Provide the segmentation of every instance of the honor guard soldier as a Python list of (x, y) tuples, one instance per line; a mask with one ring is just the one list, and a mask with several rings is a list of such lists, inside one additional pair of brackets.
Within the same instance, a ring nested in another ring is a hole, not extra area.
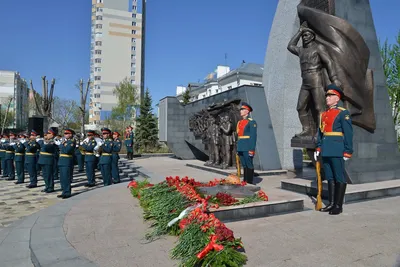
[(352, 122), (349, 111), (341, 107), (338, 107), (338, 101), (344, 97), (343, 90), (333, 84), (327, 86), (326, 97), (326, 104), (328, 109), (321, 114), (320, 123), (317, 136), (317, 147), (313, 157), (317, 161), (321, 153), (323, 167), (326, 178), (328, 182), (328, 192), (329, 204), (324, 208), (320, 210), (335, 215), (342, 213), (342, 207), (346, 189), (345, 167), (344, 162), (352, 157), (353, 149), (353, 143), (352, 145), (353, 133)]
[(14, 145), (16, 144), (15, 133), (11, 132), (10, 132), (9, 136), (10, 138), (9, 142), (6, 146), (6, 152), (5, 159), (8, 172), (8, 178), (5, 180), (15, 180), (15, 171), (14, 164), (15, 150)]
[[(38, 134), (36, 137), (36, 140), (40, 147), (37, 151), (36, 157), (37, 161), (36, 161), (37, 163), (36, 168), (37, 172), (37, 176), (39, 176), (42, 169), (40, 164), (39, 163), (40, 149), (43, 144), (44, 140), (44, 138), (40, 138), (42, 137)], [(45, 134), (44, 135), (45, 137)]]
[(125, 135), (125, 139), (124, 143), (126, 147), (127, 153), (127, 158), (128, 160), (132, 160), (133, 158), (133, 143), (134, 137), (133, 128), (130, 126), (129, 125), (126, 129)]
[(25, 141), (26, 135), (22, 133), (19, 136), (19, 141), (14, 144), (15, 156), (14, 158), (16, 171), (17, 173), (17, 182), (14, 183), (16, 184), (20, 184), (24, 183), (25, 173), (24, 165), (25, 161), (25, 149), (26, 149), (25, 145), (26, 139)]
[(7, 172), (6, 169), (7, 169), (5, 163), (5, 153), (6, 151), (4, 147), (4, 143), (6, 142), (6, 135), (2, 135), (1, 137), (0, 144), (0, 156), (2, 171), (2, 176), (3, 178), (6, 177)]
[(73, 160), (73, 156), (75, 151), (75, 143), (73, 139), (74, 131), (70, 129), (66, 129), (64, 132), (64, 138), (58, 142), (60, 152), (60, 156), (58, 161), (58, 165), (60, 172), (60, 181), (62, 193), (56, 197), (63, 198), (63, 199), (71, 197), (71, 172), (73, 169), (74, 164)]
[(97, 158), (94, 154), (94, 148), (97, 144), (97, 143), (94, 138), (94, 136), (95, 132), (91, 130), (87, 132), (87, 138), (83, 141), (82, 146), (85, 151), (84, 154), (85, 160), (85, 164), (86, 174), (88, 181), (87, 185), (84, 186), (88, 187), (92, 187), (96, 185), (95, 179), (96, 159)]
[(30, 184), (26, 187), (29, 188), (36, 188), (37, 186), (37, 172), (36, 168), (37, 164), (37, 153), (40, 149), (40, 145), (36, 142), (36, 138), (38, 134), (35, 130), (32, 130), (30, 135), (30, 139), (26, 144), (25, 161), (30, 179)]
[[(54, 169), (53, 167), (54, 173), (54, 180), (59, 180), (59, 169), (58, 165), (59, 155), (60, 153), (58, 144), (54, 154)], [(61, 140), (62, 139), (61, 135), (56, 135), (56, 138), (55, 136), (54, 141), (55, 143)]]
[(100, 167), (103, 180), (104, 186), (112, 185), (112, 178), (111, 171), (112, 159), (113, 145), (113, 141), (110, 137), (111, 131), (107, 128), (101, 128), (102, 132), (103, 138), (104, 143), (100, 146), (102, 150), (99, 162)]
[(121, 149), (121, 141), (119, 138), (120, 134), (117, 132), (113, 132), (113, 143), (112, 162), (112, 174), (113, 182), (116, 183), (120, 183), (120, 178), (118, 164), (119, 158), (120, 160), (119, 153)]
[(41, 167), (45, 184), (45, 188), (42, 192), (50, 193), (54, 192), (54, 153), (56, 152), (57, 146), (54, 141), (54, 137), (58, 134), (55, 128), (50, 128), (45, 135), (45, 140), (41, 141), (44, 143), (41, 146), (39, 158), (38, 163)]
[(252, 119), (248, 117), (249, 113), (253, 111), (252, 107), (248, 103), (243, 102), (240, 109), (240, 114), (242, 118), (237, 125), (237, 133), (238, 137), (237, 148), (237, 154), (239, 155), (240, 161), (243, 167), (244, 173), (244, 181), (250, 184), (253, 184), (254, 170), (253, 162), (253, 158), (255, 154), (256, 143), (257, 139), (257, 127), (256, 122)]

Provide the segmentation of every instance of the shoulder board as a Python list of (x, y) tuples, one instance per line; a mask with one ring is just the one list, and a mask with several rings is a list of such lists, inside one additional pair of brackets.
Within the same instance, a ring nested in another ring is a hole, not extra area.
[(254, 120), (252, 118), (248, 118), (249, 122), (250, 121)]
[(339, 107), (337, 108), (343, 111), (346, 110), (346, 109), (342, 107)]

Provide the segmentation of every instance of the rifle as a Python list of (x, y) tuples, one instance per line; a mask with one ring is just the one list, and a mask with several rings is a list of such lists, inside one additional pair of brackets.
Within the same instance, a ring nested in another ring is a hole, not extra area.
[(317, 195), (315, 207), (315, 210), (320, 211), (322, 208), (322, 196), (321, 198), (322, 192), (322, 186), (321, 169), (320, 162), (318, 159), (316, 162), (317, 184)]
[(240, 162), (239, 156), (240, 155), (236, 154), (236, 163), (237, 171), (237, 175), (240, 179), (241, 175), (241, 171)]

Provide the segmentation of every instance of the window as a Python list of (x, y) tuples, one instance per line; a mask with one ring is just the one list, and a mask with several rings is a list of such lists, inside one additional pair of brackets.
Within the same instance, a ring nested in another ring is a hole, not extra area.
[(102, 46), (102, 41), (96, 41), (95, 44), (97, 46)]
[(135, 76), (135, 72), (133, 70), (131, 73), (131, 76)]
[(96, 24), (96, 29), (102, 29), (102, 24)]
[(100, 98), (100, 94), (94, 94), (95, 99), (96, 98)]
[(97, 0), (97, 3), (103, 3), (103, 0)]
[(103, 10), (103, 9), (98, 7), (97, 10), (97, 12), (102, 12)]
[(95, 85), (94, 88), (96, 89), (100, 89), (101, 88), (100, 85)]
[(95, 33), (96, 37), (102, 37), (102, 33), (101, 32), (97, 32)]
[(101, 55), (101, 50), (95, 50), (95, 54)]
[(101, 72), (102, 68), (101, 70), (101, 67), (96, 67), (95, 70), (95, 72)]
[(132, 30), (132, 34), (136, 34), (136, 30)]
[(132, 46), (132, 51), (135, 51), (136, 49), (136, 47), (134, 46)]
[(95, 63), (101, 63), (102, 61), (100, 58), (96, 58), (95, 61)]
[(136, 22), (132, 22), (132, 26), (136, 26)]
[(136, 63), (131, 63), (131, 68), (135, 68), (136, 67)]
[(132, 18), (136, 18), (136, 14), (132, 14)]
[(98, 15), (97, 17), (96, 15), (96, 20), (102, 20), (102, 16)]
[(101, 80), (101, 76), (95, 76), (95, 80)]

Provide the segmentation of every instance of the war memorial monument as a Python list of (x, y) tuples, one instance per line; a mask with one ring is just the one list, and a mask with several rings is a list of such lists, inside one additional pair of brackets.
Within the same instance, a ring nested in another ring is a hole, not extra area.
[[(164, 141), (177, 157), (184, 160), (195, 159), (201, 160), (205, 169), (221, 173), (233, 173), (235, 168), (235, 146), (236, 142), (235, 129), (239, 117), (239, 106), (241, 102), (247, 102), (255, 109), (251, 116), (258, 123), (256, 152), (254, 162), (256, 173), (261, 174), (268, 172), (291, 171), (302, 168), (303, 149), (312, 158), (315, 146), (320, 113), (325, 110), (325, 89), (328, 84), (335, 84), (342, 89), (346, 97), (340, 104), (351, 113), (354, 131), (353, 144), (354, 151), (351, 160), (346, 162), (346, 176), (349, 186), (345, 201), (382, 196), (400, 194), (400, 166), (400, 158), (381, 58), (370, 5), (368, 0), (279, 0), (269, 37), (264, 66), (263, 87), (258, 87), (245, 85), (184, 105), (180, 103), (176, 97), (166, 97), (159, 102), (160, 141)], [(282, 179), (281, 188), (298, 192), (315, 194), (315, 174), (311, 177), (305, 177), (300, 174), (294, 179)], [(364, 193), (364, 197), (358, 196), (349, 197), (353, 192)], [(303, 49), (303, 42), (312, 44)]]

